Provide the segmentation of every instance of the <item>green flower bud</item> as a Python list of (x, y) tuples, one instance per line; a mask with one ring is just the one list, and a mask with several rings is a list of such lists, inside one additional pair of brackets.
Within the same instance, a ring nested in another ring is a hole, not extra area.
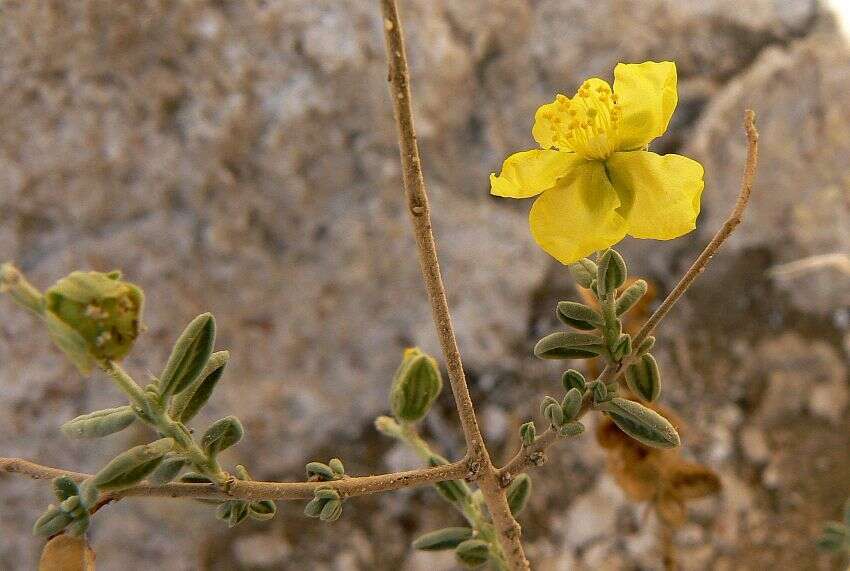
[(128, 354), (140, 332), (144, 301), (144, 295), (138, 287), (128, 282), (121, 281), (119, 272), (104, 273), (96, 272), (74, 272), (60, 280), (45, 293), (45, 320), (51, 337), (83, 374), (88, 374), (95, 363), (102, 360), (119, 361)]
[(474, 568), (484, 565), (489, 558), (489, 544), (483, 540), (470, 539), (459, 544), (455, 550), (455, 554), (457, 558), (465, 567)]
[(423, 535), (416, 539), (412, 545), (415, 549), (426, 551), (436, 551), (454, 549), (461, 543), (472, 538), (474, 533), (473, 529), (465, 527), (450, 527), (431, 532)]
[(533, 421), (528, 422), (523, 424), (520, 428), (520, 434), (523, 446), (530, 446), (535, 441), (536, 437), (536, 428)]
[(586, 390), (586, 379), (581, 373), (573, 369), (569, 369), (562, 374), (562, 383), (565, 390), (568, 391), (573, 388), (577, 389), (583, 394)]
[(395, 374), (390, 394), (390, 403), (393, 414), (399, 421), (415, 422), (421, 420), (427, 413), (442, 389), (442, 378), (436, 362), (433, 358), (423, 353), (417, 348), (405, 349), (403, 360)]

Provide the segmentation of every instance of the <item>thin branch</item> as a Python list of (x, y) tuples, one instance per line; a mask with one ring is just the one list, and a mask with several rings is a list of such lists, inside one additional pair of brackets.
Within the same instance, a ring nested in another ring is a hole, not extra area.
[[(758, 132), (755, 126), (755, 114), (751, 109), (745, 112), (744, 125), (747, 138), (747, 156), (740, 191), (733, 210), (722, 226), (674, 288), (650, 317), (636, 335), (633, 344), (637, 348), (655, 329), (659, 323), (703, 271), (719, 249), (741, 222), (751, 194), (758, 161)], [(540, 435), (530, 446), (524, 447), (503, 467), (498, 470), (503, 485), (508, 485), (513, 476), (532, 466), (539, 465), (544, 461), (545, 450), (559, 438), (556, 431), (549, 428)], [(619, 378), (623, 373), (628, 363), (624, 361), (618, 367), (608, 363), (597, 379), (607, 382)], [(583, 408), (581, 415), (588, 410)]]
[[(181, 498), (266, 500), (290, 500), (311, 499), (318, 488), (334, 488), (344, 497), (350, 497), (366, 495), (444, 481), (462, 479), (468, 472), (467, 462), (462, 461), (436, 467), (373, 476), (353, 477), (327, 482), (296, 482), (290, 483), (230, 480), (223, 490), (214, 484), (195, 484), (173, 483), (157, 486), (144, 482), (123, 491), (107, 493), (102, 500), (112, 501), (126, 497), (166, 497)], [(65, 475), (80, 483), (92, 475), (40, 465), (23, 459), (0, 457), (0, 473), (20, 474), (37, 480), (50, 479)]]
[(477, 479), (499, 535), (501, 545), (511, 570), (524, 570), (530, 568), (520, 540), (521, 530), (513, 516), (482, 437), (468, 389), (460, 355), (453, 328), (441, 274), (431, 225), (429, 204), (426, 192), (412, 114), (408, 64), (396, 0), (381, 0), (389, 74), (390, 92), (396, 121), (407, 204), (414, 230), (420, 264), (438, 335), (445, 359), (449, 377), (466, 443), (471, 475)]

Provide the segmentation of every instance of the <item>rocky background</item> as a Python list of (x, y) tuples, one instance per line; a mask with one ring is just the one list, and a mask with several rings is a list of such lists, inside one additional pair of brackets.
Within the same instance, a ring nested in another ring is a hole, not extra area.
[[(406, 345), (438, 351), (401, 196), (399, 170), (376, 2), (369, 0), (9, 0), (0, 4), (0, 260), (13, 259), (43, 288), (72, 269), (121, 269), (148, 292), (147, 332), (126, 365), (140, 377), (159, 370), (176, 335), (193, 315), (209, 309), (219, 318), (219, 345), (235, 355), (204, 420), (235, 413), (244, 421), (248, 436), (226, 459), (247, 464), (258, 479), (300, 480), (305, 461), (339, 455), (354, 474), (416, 466), (413, 456), (374, 433), (371, 419), (385, 411), (390, 377)], [(530, 121), (537, 106), (592, 75), (608, 77), (617, 61), (676, 60), (680, 76), (680, 104), (670, 132), (654, 146), (660, 152), (683, 152), (705, 163), (707, 184), (699, 230), (676, 242), (624, 242), (631, 268), (665, 292), (727, 215), (737, 191), (745, 149), (740, 119), (749, 105), (759, 113), (763, 162), (746, 222), (663, 327), (657, 353), (665, 374), (665, 403), (686, 419), (685, 454), (718, 470), (725, 486), (721, 496), (690, 505), (689, 522), (675, 537), (682, 569), (840, 569), (841, 561), (816, 552), (812, 543), (823, 520), (837, 517), (850, 488), (850, 417), (847, 413), (850, 297), (850, 52), (828, 9), (812, 0), (498, 0), (490, 1), (412, 0), (401, 2), (407, 25), (418, 127), (447, 287), (462, 351), (488, 440), (499, 460), (516, 450), (518, 425), (534, 413), (542, 394), (558, 391), (559, 366), (535, 361), (530, 352), (536, 337), (554, 327), (553, 302), (576, 295), (565, 271), (534, 246), (525, 222), (529, 203), (490, 198), (487, 177), (509, 152), (531, 146)], [(229, 532), (204, 505), (166, 500), (122, 501), (99, 513), (92, 536), (100, 570), (455, 569), (451, 554), (415, 554), (410, 539), (456, 518), (427, 488), (348, 502), (343, 519), (331, 526), (301, 517), (302, 504), (283, 504), (272, 524), (247, 523)], [(658, 523), (617, 488), (591, 433), (551, 452), (549, 464), (534, 473), (535, 495), (522, 518), (530, 556), (539, 570), (659, 569)], [(39, 323), (0, 298), (0, 453), (79, 470), (95, 470), (122, 447), (148, 437), (143, 429), (92, 444), (63, 439), (56, 428), (72, 416), (113, 403), (119, 396), (101, 375), (83, 380), (50, 345)], [(33, 569), (42, 542), (30, 536), (32, 522), (51, 498), (45, 483), (0, 476), (0, 569)], [(424, 429), (448, 457), (461, 455), (461, 440), (448, 393)], [(784, 264), (824, 254), (834, 255), (805, 272)]]

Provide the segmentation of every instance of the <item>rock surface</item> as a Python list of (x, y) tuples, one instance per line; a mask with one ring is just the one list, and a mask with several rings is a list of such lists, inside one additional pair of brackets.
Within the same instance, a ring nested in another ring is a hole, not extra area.
[[(257, 478), (300, 479), (305, 461), (340, 454), (351, 472), (378, 472), (411, 461), (373, 433), (370, 420), (386, 408), (386, 389), (403, 347), (413, 344), (438, 351), (402, 199), (379, 19), (373, 1), (84, 1), (69, 3), (33, 0), (0, 4), (0, 260), (15, 259), (41, 288), (74, 268), (121, 269), (148, 292), (147, 332), (127, 366), (140, 377), (160, 371), (174, 338), (193, 315), (209, 309), (218, 317), (220, 347), (232, 350), (233, 362), (203, 421), (234, 413), (243, 420), (248, 435), (226, 461), (245, 461)], [(664, 0), (404, 2), (419, 132), (447, 289), (475, 398), (486, 403), (483, 425), (504, 457), (516, 446), (513, 435), (557, 377), (557, 367), (532, 362), (529, 349), (552, 310), (547, 300), (571, 295), (562, 271), (533, 245), (525, 223), (528, 204), (488, 198), (486, 176), (509, 152), (531, 146), (530, 120), (536, 107), (591, 75), (609, 76), (617, 60), (674, 59), (680, 70), (680, 108), (659, 151), (691, 154), (706, 164), (707, 182), (700, 233), (669, 243), (626, 242), (632, 268), (668, 287), (703, 239), (719, 225), (737, 191), (743, 149), (739, 123), (744, 106), (756, 106), (762, 132), (762, 168), (749, 216), (723, 259), (665, 325), (672, 337), (658, 349), (671, 373), (664, 397), (694, 423), (691, 453), (722, 471), (725, 497), (695, 509), (695, 526), (679, 538), (686, 568), (753, 568), (814, 558), (809, 539), (822, 518), (835, 516), (824, 489), (850, 479), (848, 460), (828, 453), (840, 449), (846, 428), (846, 323), (836, 316), (850, 304), (850, 277), (830, 265), (805, 275), (767, 275), (772, 267), (819, 254), (850, 252), (850, 198), (847, 81), (850, 59), (824, 11), (812, 0), (679, 2)], [(453, 569), (453, 558), (410, 553), (409, 540), (446, 522), (446, 510), (427, 489), (347, 503), (345, 518), (331, 528), (300, 516), (301, 505), (282, 505), (276, 523), (229, 531), (216, 525), (209, 510), (188, 502), (120, 502), (99, 514), (93, 539), (100, 569), (140, 568), (154, 560), (164, 569), (274, 569), (282, 565), (315, 569)], [(51, 347), (39, 324), (0, 298), (0, 453), (80, 470), (95, 470), (122, 447), (149, 437), (140, 429), (93, 445), (57, 438), (57, 426), (77, 414), (112, 404), (119, 396), (100, 375), (83, 381)], [(650, 527), (642, 531), (630, 507), (593, 528), (584, 515), (605, 489), (601, 454), (589, 436), (552, 457), (523, 520), (531, 554), (541, 569), (599, 569), (657, 565)], [(50, 500), (46, 485), (0, 475), (0, 514), (0, 557), (0, 568), (33, 568), (41, 542), (29, 536), (30, 523)], [(810, 511), (770, 503), (764, 475), (780, 493), (800, 487), (794, 453), (828, 457), (827, 472), (813, 464), (804, 491), (814, 494)], [(809, 392), (796, 376), (799, 360), (758, 371), (741, 365), (751, 351), (783, 361), (813, 348), (816, 365), (830, 372)], [(460, 453), (451, 399), (445, 394), (427, 432), (449, 453)], [(743, 422), (765, 432), (785, 408), (812, 421), (757, 436), (738, 430)], [(758, 533), (784, 525), (798, 532), (792, 549), (769, 549), (781, 537)], [(597, 530), (581, 543), (568, 530)]]

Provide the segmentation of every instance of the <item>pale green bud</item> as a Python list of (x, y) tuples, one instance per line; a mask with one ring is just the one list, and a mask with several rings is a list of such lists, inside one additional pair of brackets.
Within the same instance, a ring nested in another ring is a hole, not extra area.
[(436, 361), (416, 348), (405, 349), (403, 360), (396, 372), (394, 377), (390, 395), (391, 408), (394, 415), (399, 421), (414, 422), (420, 420), (425, 416), (442, 389), (442, 378)]

